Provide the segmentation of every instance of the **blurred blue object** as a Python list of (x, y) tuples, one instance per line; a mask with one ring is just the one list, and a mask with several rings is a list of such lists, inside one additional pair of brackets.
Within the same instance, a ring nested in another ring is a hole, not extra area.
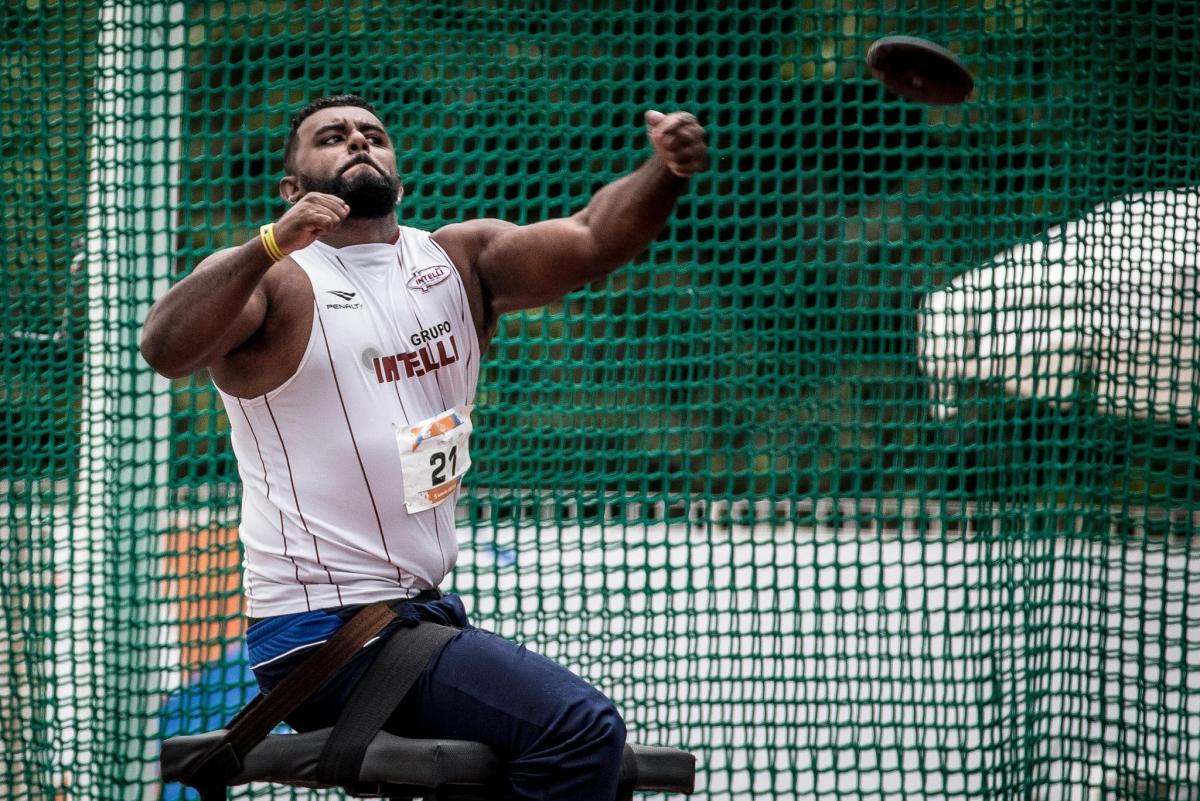
[[(195, 734), (221, 728), (246, 704), (258, 693), (258, 687), (250, 668), (244, 640), (228, 647), (220, 660), (190, 677), (188, 681), (167, 697), (160, 711), (160, 740), (183, 734)], [(163, 787), (162, 801), (194, 801), (199, 798), (198, 794), (178, 783), (170, 783)], [(289, 731), (281, 726), (280, 731)]]

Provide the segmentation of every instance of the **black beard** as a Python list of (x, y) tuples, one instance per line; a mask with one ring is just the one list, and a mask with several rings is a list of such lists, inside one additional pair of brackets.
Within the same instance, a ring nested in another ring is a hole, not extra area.
[(370, 169), (358, 171), (354, 176), (347, 178), (340, 174), (331, 178), (320, 178), (301, 174), (299, 177), (305, 190), (333, 195), (343, 200), (350, 207), (349, 218), (374, 219), (390, 215), (394, 217), (397, 197), (401, 184), (400, 177), (384, 175), (366, 161), (355, 163), (368, 163)]

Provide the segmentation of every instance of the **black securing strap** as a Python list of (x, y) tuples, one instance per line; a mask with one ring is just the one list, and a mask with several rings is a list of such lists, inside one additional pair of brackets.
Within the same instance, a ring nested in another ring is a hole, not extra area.
[(385, 644), (382, 651), (352, 692), (323, 748), (315, 774), (322, 781), (337, 786), (352, 787), (358, 784), (361, 766), (368, 747), (387, 720), (403, 700), (430, 661), (450, 639), (460, 633), (461, 629), (423, 621), (412, 627), (403, 627), (396, 630)]
[(201, 797), (201, 801), (222, 801), (227, 797), (226, 792), (227, 779), (237, 775), (243, 767), (242, 758), (244, 754), (239, 755), (232, 744), (226, 740), (205, 755), (188, 776), (187, 784), (196, 788)]
[(200, 801), (226, 801), (227, 797), (227, 787), (222, 785), (213, 785), (211, 786), (201, 786), (196, 788), (200, 796)]
[(225, 797), (224, 789), (241, 770), (243, 758), (269, 734), (271, 730), (356, 655), (364, 644), (395, 619), (395, 614), (386, 603), (378, 602), (363, 608), (269, 693), (256, 696), (227, 726), (228, 731), (222, 742), (190, 771), (183, 781), (201, 792), (203, 801), (212, 801)]

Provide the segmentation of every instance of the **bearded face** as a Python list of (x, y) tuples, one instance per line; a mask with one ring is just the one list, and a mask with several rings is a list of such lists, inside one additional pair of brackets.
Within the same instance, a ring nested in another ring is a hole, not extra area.
[(398, 176), (386, 174), (365, 153), (347, 164), (334, 176), (322, 177), (301, 173), (299, 177), (305, 190), (333, 195), (343, 200), (350, 207), (349, 218), (373, 219), (395, 214), (395, 208), (402, 183)]

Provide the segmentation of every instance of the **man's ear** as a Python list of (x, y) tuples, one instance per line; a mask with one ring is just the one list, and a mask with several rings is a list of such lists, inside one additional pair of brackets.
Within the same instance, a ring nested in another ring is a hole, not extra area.
[(299, 179), (294, 176), (288, 175), (281, 179), (279, 185), (279, 191), (280, 197), (290, 204), (295, 203), (303, 194)]
[(401, 203), (404, 193), (404, 189), (402, 185), (398, 187), (395, 204), (398, 205)]

